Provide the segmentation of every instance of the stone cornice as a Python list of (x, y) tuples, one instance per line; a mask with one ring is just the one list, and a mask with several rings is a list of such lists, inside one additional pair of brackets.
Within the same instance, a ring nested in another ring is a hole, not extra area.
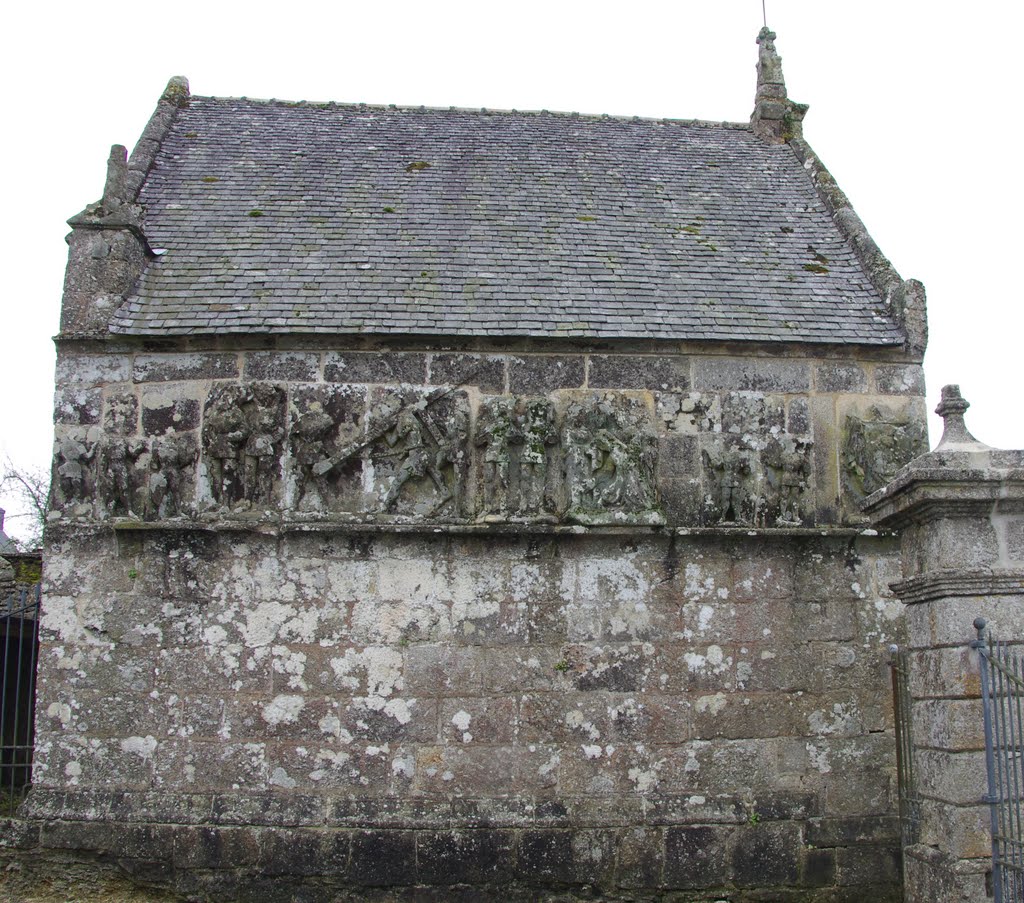
[(707, 526), (593, 525), (532, 523), (513, 520), (501, 523), (417, 521), (411, 519), (335, 518), (316, 519), (297, 517), (251, 517), (226, 515), (213, 518), (173, 518), (149, 521), (121, 517), (98, 521), (70, 518), (53, 518), (47, 526), (48, 535), (55, 536), (68, 529), (79, 535), (103, 533), (160, 532), (250, 533), (254, 535), (274, 536), (307, 533), (416, 534), (475, 536), (523, 536), (666, 537), (673, 535), (683, 537), (755, 538), (760, 540), (888, 538), (894, 534), (863, 527), (787, 527)]
[(917, 604), (950, 597), (1024, 595), (1024, 570), (962, 570), (936, 571), (891, 584), (891, 589), (905, 604)]
[(867, 498), (861, 507), (875, 525), (898, 530), (912, 522), (925, 523), (941, 517), (964, 517), (1013, 512), (1024, 505), (1024, 452), (988, 449), (975, 452), (932, 452), (917, 458), (899, 472), (890, 484)]

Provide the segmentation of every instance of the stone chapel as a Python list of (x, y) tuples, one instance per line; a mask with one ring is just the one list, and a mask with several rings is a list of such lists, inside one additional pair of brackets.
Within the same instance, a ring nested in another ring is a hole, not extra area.
[(750, 122), (724, 123), (527, 112), (279, 102), (192, 95), (184, 78), (172, 78), (132, 155), (113, 147), (102, 199), (73, 217), (58, 349), (53, 500), (47, 531), (33, 788), (23, 811), (42, 825), (40, 847), (47, 854), (113, 862), (136, 880), (200, 900), (468, 900), (893, 901), (901, 899), (893, 726), (886, 648), (904, 632), (902, 605), (888, 587), (902, 575), (897, 540), (868, 523), (859, 505), (927, 447), (922, 362), (926, 341), (924, 288), (891, 267), (802, 133), (805, 106), (789, 100), (771, 31), (759, 33), (756, 103)]

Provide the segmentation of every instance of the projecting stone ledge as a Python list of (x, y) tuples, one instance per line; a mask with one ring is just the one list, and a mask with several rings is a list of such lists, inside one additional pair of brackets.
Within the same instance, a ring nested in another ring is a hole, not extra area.
[(890, 529), (901, 529), (915, 522), (925, 523), (948, 517), (990, 519), (996, 540), (990, 554), (992, 566), (1024, 565), (1024, 462), (1024, 450), (998, 450), (979, 442), (965, 428), (963, 416), (969, 405), (962, 397), (956, 385), (943, 387), (942, 400), (935, 411), (944, 417), (945, 425), (943, 436), (935, 450), (919, 456), (901, 469), (890, 483), (865, 499), (861, 507), (875, 525)]

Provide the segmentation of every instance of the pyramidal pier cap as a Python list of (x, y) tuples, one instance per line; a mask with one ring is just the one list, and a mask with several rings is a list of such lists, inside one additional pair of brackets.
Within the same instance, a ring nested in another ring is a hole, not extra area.
[(774, 43), (776, 34), (766, 26), (761, 29), (757, 38), (759, 49), (757, 68), (757, 85), (754, 110), (751, 116), (751, 126), (756, 136), (769, 143), (781, 144), (802, 136), (802, 121), (809, 105), (792, 102), (788, 97), (781, 62)]

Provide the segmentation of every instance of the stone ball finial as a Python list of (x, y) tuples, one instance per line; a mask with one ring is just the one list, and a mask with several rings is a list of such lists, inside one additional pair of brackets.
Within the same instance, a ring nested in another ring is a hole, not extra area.
[(765, 43), (772, 45), (777, 36), (778, 35), (767, 26), (763, 26), (760, 30), (756, 39), (756, 43), (760, 44)]
[(959, 385), (951, 384), (942, 387), (940, 403), (934, 411), (944, 420), (944, 428), (942, 437), (936, 450), (961, 445), (981, 445), (975, 437), (967, 430), (964, 420), (964, 415), (970, 405), (961, 394)]

